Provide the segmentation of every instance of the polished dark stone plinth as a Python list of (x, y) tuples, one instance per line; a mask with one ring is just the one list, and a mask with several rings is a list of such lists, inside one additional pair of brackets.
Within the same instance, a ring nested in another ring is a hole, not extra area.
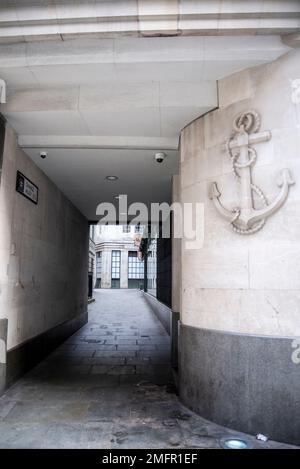
[(6, 381), (6, 355), (7, 333), (7, 319), (0, 319), (0, 394), (5, 389)]
[(263, 433), (276, 440), (300, 445), (300, 364), (294, 364), (291, 357), (293, 352), (292, 344), (293, 338), (237, 334), (197, 328), (181, 325), (179, 348), (180, 352), (179, 367), (180, 396), (183, 403), (203, 417), (220, 424), (251, 434)]

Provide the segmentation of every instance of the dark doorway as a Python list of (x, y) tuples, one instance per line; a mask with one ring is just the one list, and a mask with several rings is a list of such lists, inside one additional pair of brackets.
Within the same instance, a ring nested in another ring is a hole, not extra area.
[(88, 298), (92, 298), (93, 296), (93, 275), (94, 274), (90, 273), (88, 275)]

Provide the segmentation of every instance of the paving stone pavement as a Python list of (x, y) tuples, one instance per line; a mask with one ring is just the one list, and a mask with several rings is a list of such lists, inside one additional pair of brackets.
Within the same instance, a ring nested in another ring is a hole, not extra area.
[[(72, 336), (46, 359), (11, 387), (0, 399), (0, 448), (184, 448), (220, 448), (219, 439), (225, 436), (246, 436), (240, 433), (211, 423), (190, 411), (179, 402), (172, 380), (170, 365), (170, 340), (163, 327), (144, 300), (140, 291), (132, 290), (99, 290), (94, 292), (96, 301), (89, 306), (89, 323)], [(252, 435), (246, 437), (255, 448), (287, 448), (291, 446), (269, 441), (265, 443), (256, 441)]]

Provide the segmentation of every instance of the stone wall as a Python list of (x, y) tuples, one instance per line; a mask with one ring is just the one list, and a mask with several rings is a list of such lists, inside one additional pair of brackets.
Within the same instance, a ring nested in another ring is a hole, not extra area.
[[(181, 280), (181, 238), (174, 238), (175, 228), (175, 219), (173, 215), (172, 220), (172, 294), (171, 328), (171, 360), (172, 366), (176, 371), (178, 368), (178, 350), (179, 328), (181, 305), (181, 295), (182, 291)], [(172, 179), (172, 203), (180, 203), (181, 184), (179, 175), (174, 175)]]
[[(246, 70), (219, 81), (219, 108), (193, 122), (181, 132), (181, 202), (200, 202), (204, 204), (204, 246), (197, 250), (182, 250), (182, 300), (180, 346), (181, 397), (187, 405), (217, 422), (250, 432), (264, 431), (273, 438), (300, 443), (300, 424), (298, 391), (300, 384), (300, 365), (292, 363), (293, 339), (300, 336), (300, 161), (299, 157), (300, 137), (300, 105), (293, 87), (294, 80), (300, 77), (300, 50), (292, 52), (269, 64)], [(276, 183), (281, 169), (289, 168), (296, 182), (290, 189), (289, 196), (282, 208), (268, 219), (263, 229), (255, 234), (244, 236), (234, 233), (229, 222), (220, 217), (208, 195), (210, 183), (216, 181), (222, 195), (222, 203), (229, 208), (239, 206), (239, 192), (229, 156), (221, 147), (231, 134), (234, 117), (241, 112), (254, 108), (261, 116), (260, 131), (271, 130), (271, 140), (256, 145), (257, 161), (252, 172), (254, 181), (263, 191), (270, 202), (280, 190)], [(204, 354), (199, 345), (206, 330), (211, 331), (209, 353)], [(286, 370), (297, 367), (288, 393), (286, 384), (291, 379)], [(228, 333), (223, 341), (219, 339), (218, 332)], [(239, 366), (232, 366), (231, 357), (236, 361), (240, 356)], [(285, 418), (279, 410), (285, 400)], [(285, 346), (285, 352), (279, 362), (278, 354)], [(262, 380), (264, 370), (267, 379)], [(274, 337), (283, 340), (269, 340)]]
[(120, 271), (120, 288), (128, 288), (128, 250), (126, 250), (122, 249), (121, 252)]
[[(88, 224), (83, 216), (48, 178), (17, 145), (14, 131), (7, 126), (5, 140), (0, 196), (0, 317), (8, 319), (8, 332), (7, 343), (8, 355), (13, 355), (18, 350), (18, 355), (26, 343), (27, 354), (31, 354), (29, 344), (38, 337), (42, 338), (47, 332), (60, 325), (70, 333), (87, 320)], [(17, 170), (19, 170), (39, 187), (39, 201), (36, 205), (15, 191)], [(11, 376), (17, 376), (20, 370), (7, 370)], [(15, 367), (19, 366), (15, 360), (8, 360)], [(71, 320), (74, 327), (70, 329), (68, 324)], [(43, 350), (48, 349), (43, 339)]]
[[(174, 238), (172, 235), (172, 310), (178, 313), (180, 312), (181, 296), (181, 238)], [(174, 175), (172, 179), (172, 203), (180, 203), (180, 178), (178, 175)], [(174, 222), (174, 215), (172, 218), (172, 231), (173, 235), (175, 231)]]

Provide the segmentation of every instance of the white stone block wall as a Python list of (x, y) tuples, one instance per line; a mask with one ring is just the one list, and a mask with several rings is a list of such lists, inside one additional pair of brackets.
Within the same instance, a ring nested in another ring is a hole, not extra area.
[[(88, 223), (84, 217), (48, 178), (17, 145), (15, 132), (7, 125), (5, 142), (1, 184), (0, 185), (0, 317), (8, 318), (8, 350), (64, 322), (72, 319), (87, 311), (88, 232)], [(15, 191), (17, 169), (19, 170), (39, 187), (39, 199), (37, 206)]]
[(120, 288), (128, 288), (128, 250), (123, 249), (122, 251), (121, 249), (121, 255), (120, 274)]
[[(300, 78), (300, 50), (295, 50), (268, 64), (242, 71), (219, 81), (219, 108), (193, 122), (181, 132), (181, 162), (180, 169), (182, 202), (203, 202), (205, 209), (205, 236), (203, 249), (182, 251), (182, 320), (184, 324), (197, 327), (244, 333), (284, 336), (300, 336), (300, 183), (300, 99), (296, 100), (295, 81)], [(239, 113), (253, 108), (261, 115), (261, 131), (270, 129), (272, 136), (270, 141), (257, 144), (257, 162), (253, 169), (253, 180), (265, 193), (270, 202), (279, 190), (276, 183), (280, 169), (289, 168), (296, 182), (290, 189), (288, 199), (278, 212), (270, 217), (261, 231), (250, 236), (241, 236), (233, 232), (229, 223), (220, 217), (208, 196), (208, 187), (212, 181), (216, 181), (222, 194), (222, 202), (228, 207), (238, 206), (238, 186), (232, 171), (229, 157), (222, 149), (223, 142), (230, 137), (234, 117)]]
[(106, 250), (102, 251), (102, 264), (101, 283), (101, 288), (111, 288), (111, 262), (112, 250)]

